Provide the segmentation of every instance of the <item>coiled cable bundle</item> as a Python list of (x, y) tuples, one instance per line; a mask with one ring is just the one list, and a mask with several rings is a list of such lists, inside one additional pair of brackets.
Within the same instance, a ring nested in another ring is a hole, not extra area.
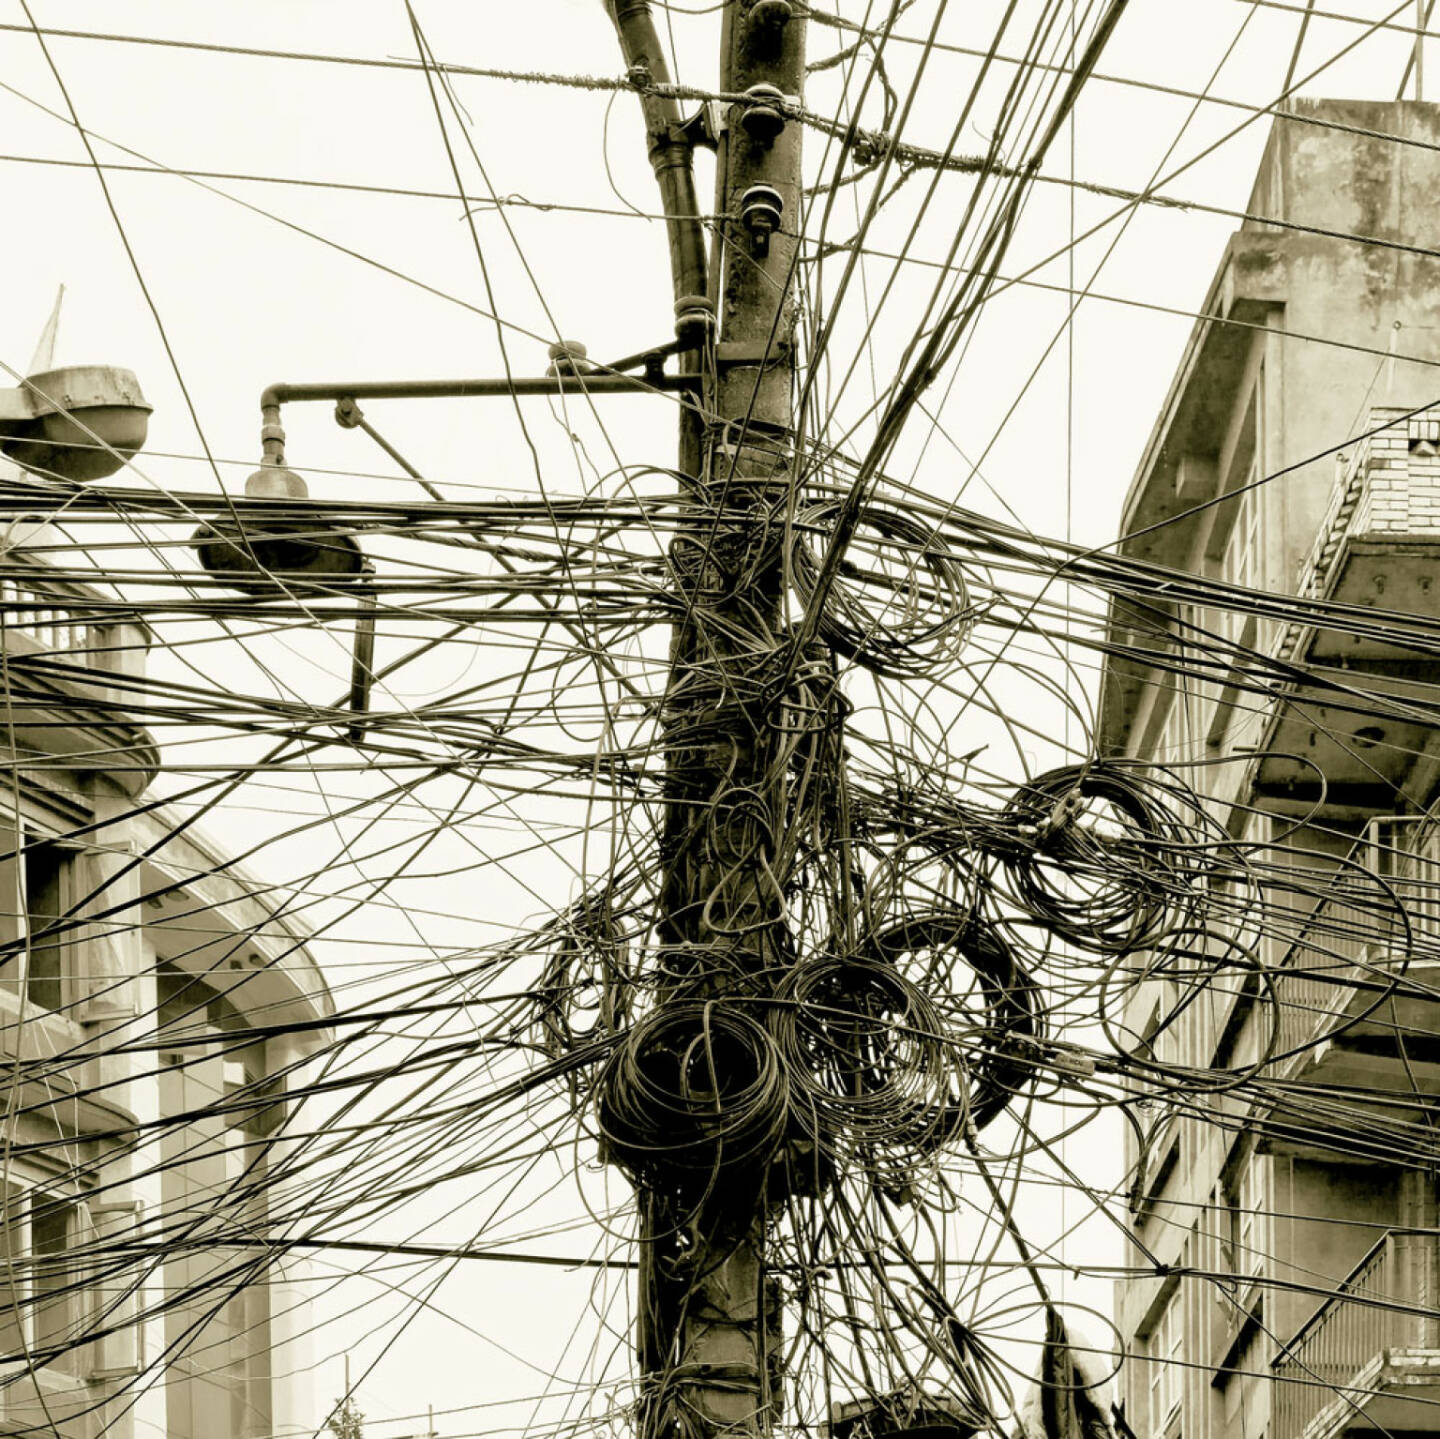
[(597, 1083), (596, 1117), (608, 1155), (641, 1185), (668, 1190), (704, 1188), (725, 1170), (766, 1165), (778, 1149), (788, 1124), (787, 1087), (777, 1046), (763, 1026), (733, 1006), (688, 999), (664, 1004), (635, 1024), (612, 1055)]
[[(933, 527), (900, 512), (871, 505), (864, 508), (840, 571), (829, 591), (818, 624), (818, 636), (837, 652), (882, 675), (924, 677), (951, 665), (968, 638), (976, 615), (961, 566)], [(790, 550), (790, 576), (802, 605), (808, 609), (818, 584), (821, 566), (809, 541), (809, 535), (827, 536), (842, 506), (840, 501), (828, 501), (802, 508), (795, 517), (795, 534)]]
[(596, 919), (568, 924), (554, 944), (535, 992), (539, 998), (535, 1019), (543, 1051), (556, 1059), (600, 1037), (617, 1033), (626, 1025), (633, 992), (628, 980), (630, 949), (617, 925)]
[[(1018, 1055), (1019, 1044), (1042, 1038), (1041, 994), (998, 933), (963, 910), (937, 910), (928, 914), (913, 914), (885, 929), (872, 943), (885, 964), (925, 975), (933, 992), (947, 996), (940, 1018), (945, 1031), (964, 1054), (969, 1093), (951, 1097), (950, 1105), (956, 1121), (965, 1116), (977, 1132), (991, 1123), (1032, 1075), (1032, 1065)], [(972, 972), (973, 983), (956, 974), (962, 968)]]
[(770, 1026), (787, 1072), (797, 1122), (823, 1153), (868, 1156), (883, 1170), (912, 1165), (942, 1142), (953, 1124), (952, 1095), (965, 1092), (962, 1061), (945, 1037), (941, 1015), (932, 1001), (896, 968), (877, 959), (823, 957), (796, 967), (777, 988)]
[(1193, 903), (1194, 829), (1180, 823), (1161, 800), (1148, 792), (1138, 776), (1117, 765), (1094, 763), (1055, 769), (1029, 782), (1013, 796), (1002, 817), (1023, 842), (1006, 850), (1000, 859), (1014, 899), (1040, 923), (1078, 947), (1094, 952), (1120, 954), (1156, 945), (1181, 922), (1179, 911)]

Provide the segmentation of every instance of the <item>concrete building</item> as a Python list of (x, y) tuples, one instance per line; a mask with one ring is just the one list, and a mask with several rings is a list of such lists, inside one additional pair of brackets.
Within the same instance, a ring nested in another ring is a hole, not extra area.
[[(1299, 887), (1232, 896), (1228, 928), (1279, 976), (1281, 1029), (1267, 1075), (1333, 1091), (1269, 1089), (1262, 1098), (1217, 1098), (1196, 1118), (1157, 1104), (1141, 1114), (1145, 1142), (1131, 1141), (1133, 1257), (1175, 1272), (1118, 1285), (1117, 1320), (1135, 1358), (1127, 1367), (1126, 1413), (1141, 1439), (1327, 1439), (1344, 1431), (1440, 1431), (1440, 1270), (1434, 1169), (1417, 1163), (1440, 1087), (1440, 1005), (1421, 994), (1387, 1002), (1383, 1014), (1344, 981), (1384, 976), (1404, 957), (1411, 979), (1430, 980), (1440, 953), (1431, 921), (1440, 837), (1428, 816), (1440, 793), (1440, 729), (1427, 717), (1440, 681), (1433, 640), (1383, 641), (1352, 617), (1307, 626), (1169, 600), (1161, 589), (1150, 606), (1113, 605), (1110, 638), (1135, 650), (1105, 663), (1099, 753), (1176, 763), (1238, 842), (1258, 844), (1299, 877)], [(1122, 552), (1233, 585), (1429, 619), (1440, 595), (1440, 410), (1409, 414), (1440, 399), (1440, 107), (1416, 103), (1301, 102), (1274, 123), (1247, 211), (1282, 223), (1245, 222), (1230, 239), (1125, 503)], [(1127, 1029), (1168, 1061), (1229, 1068), (1264, 1059), (1275, 1012), (1233, 968), (1173, 1025), (1179, 983), (1152, 979), (1128, 1002)], [(1373, 872), (1392, 881), (1421, 917), (1416, 932), (1380, 925)], [(1290, 676), (1256, 693), (1233, 646), (1295, 665)], [(1215, 1278), (1179, 1278), (1190, 1267)]]
[[(107, 596), (67, 578), (41, 558), (48, 532), (27, 525), (0, 531), (0, 1073), (4, 1107), (0, 1178), (0, 1433), (61, 1435), (66, 1439), (256, 1439), (313, 1433), (322, 1416), (311, 1390), (307, 1283), (291, 1259), (276, 1267), (265, 1244), (285, 1226), (291, 1159), (281, 1121), (307, 1055), (327, 1041), (331, 999), (283, 893), (257, 886), (191, 829), (184, 813), (149, 807), (145, 795), (159, 764), (155, 743), (133, 712), (143, 692), (149, 635)], [(268, 1038), (266, 1030), (319, 1022), (321, 1026)]]

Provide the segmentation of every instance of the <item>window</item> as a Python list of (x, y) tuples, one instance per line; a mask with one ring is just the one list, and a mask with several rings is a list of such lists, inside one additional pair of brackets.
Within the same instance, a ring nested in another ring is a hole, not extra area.
[[(1160, 734), (1158, 752), (1154, 757), (1162, 763), (1180, 763), (1194, 758), (1197, 750), (1197, 700), (1199, 695), (1188, 674), (1178, 673), (1169, 678), (1172, 694)], [(1182, 664), (1194, 655), (1194, 629), (1197, 623), (1197, 612), (1191, 605), (1176, 605), (1174, 611), (1172, 653), (1175, 660)]]
[(1154, 972), (1150, 980), (1157, 988), (1156, 1006), (1143, 1033), (1143, 1057), (1163, 1064), (1185, 1066), (1207, 1065), (1213, 1055), (1216, 1030), (1216, 1000), (1211, 973), (1195, 961), (1176, 958)]
[(56, 1010), (64, 1005), (64, 945), (58, 935), (45, 933), (54, 930), (67, 908), (65, 891), (68, 874), (67, 856), (56, 843), (31, 839), (24, 850), (25, 906), (28, 931), (33, 936), (29, 950), (29, 971), (27, 994), (30, 1002), (41, 1008)]
[(1265, 1156), (1251, 1154), (1213, 1195), (1217, 1210), (1217, 1270), (1244, 1280), (1262, 1275), (1266, 1269), (1270, 1245), (1268, 1171)]
[(1172, 1064), (1181, 1063), (1179, 1026), (1176, 1010), (1178, 987), (1172, 979), (1162, 974), (1154, 980), (1158, 990), (1156, 1009), (1146, 1033), (1150, 1057), (1162, 1063)]
[(1262, 518), (1263, 508), (1258, 491), (1252, 488), (1256, 480), (1253, 464), (1245, 478), (1243, 486), (1235, 501), (1237, 508), (1236, 518), (1226, 548), (1222, 566), (1222, 576), (1229, 583), (1250, 588), (1259, 587), (1263, 582)]
[(1228, 1192), (1222, 1184), (1212, 1191), (1207, 1219), (1207, 1230), (1212, 1243), (1209, 1261), (1213, 1269), (1221, 1275), (1232, 1276), (1237, 1272), (1236, 1260), (1233, 1206)]
[(1185, 1064), (1198, 1067), (1208, 1066), (1214, 1052), (1216, 1032), (1216, 996), (1207, 979), (1188, 974), (1180, 1002), (1181, 1053)]
[[(141, 1261), (135, 1266), (119, 1267), (113, 1262), (99, 1264), (92, 1287), (91, 1322), (96, 1335), (92, 1343), (92, 1379), (138, 1373), (142, 1365), (143, 1327), (138, 1323), (140, 1290), (148, 1267)], [(97, 1252), (103, 1255), (109, 1247), (137, 1243), (143, 1236), (142, 1205), (133, 1199), (95, 1203), (89, 1207)]]
[[(160, 1078), (162, 1114), (210, 1110), (214, 1118), (196, 1127), (167, 1129), (161, 1139), (163, 1205), (177, 1224), (201, 1210), (234, 1226), (236, 1233), (263, 1234), (268, 1230), (266, 1136), (272, 1133), (284, 1111), (284, 1076), (267, 1074), (264, 1043), (249, 1038), (249, 1023), (230, 1000), (204, 981), (162, 961), (157, 967), (160, 1036), (169, 1044)], [(195, 1296), (170, 1308), (165, 1315), (165, 1343), (174, 1354), (190, 1350), (194, 1361), (170, 1368), (165, 1391), (173, 1430), (188, 1433), (270, 1434), (270, 1288), (263, 1284), (235, 1285), (233, 1255), (182, 1249), (164, 1260), (164, 1281), (170, 1293)], [(210, 1416), (205, 1428), (192, 1420), (201, 1411)]]
[(1269, 1250), (1268, 1199), (1268, 1185), (1266, 1181), (1266, 1161), (1263, 1156), (1252, 1154), (1239, 1173), (1234, 1208), (1234, 1241), (1236, 1273), (1249, 1277), (1264, 1273)]
[(1243, 860), (1238, 854), (1233, 857), (1222, 850), (1204, 877), (1207, 893), (1206, 922), (1213, 931), (1230, 936), (1239, 936), (1244, 930), (1248, 938), (1239, 942), (1254, 942), (1252, 932), (1256, 917), (1257, 897), (1252, 879), (1241, 867)]
[(1160, 1439), (1170, 1433), (1179, 1417), (1183, 1384), (1183, 1326), (1179, 1292), (1171, 1296), (1147, 1340), (1146, 1351), (1149, 1372), (1147, 1410), (1151, 1439)]
[[(78, 1205), (36, 1191), (30, 1198), (30, 1236), (33, 1264), (32, 1271), (35, 1348), (43, 1353), (61, 1349), (71, 1342), (81, 1325), (83, 1289), (77, 1289), (80, 1277), (69, 1258), (78, 1215)], [(74, 1353), (66, 1352), (55, 1361), (65, 1368), (72, 1367)]]
[(25, 1265), (27, 1254), (24, 1229), (25, 1198), (23, 1190), (7, 1184), (4, 1189), (3, 1207), (0, 1211), (0, 1359), (9, 1360), (23, 1355), (27, 1337), (23, 1326), (25, 1285), (28, 1275)]
[[(72, 1000), (66, 966), (71, 947), (68, 933), (56, 928), (72, 908), (72, 865), (75, 853), (61, 842), (50, 840), (28, 827), (21, 831), (22, 844), (18, 860), (13, 846), (0, 859), (0, 941), (5, 949), (0, 961), (0, 985), (16, 993), (28, 968), (24, 997), (31, 1006), (52, 1011), (62, 1010)], [(9, 829), (10, 845), (14, 844), (15, 830)]]
[(41, 1188), (7, 1183), (0, 1224), (0, 1358), (7, 1362), (24, 1361), (28, 1352), (35, 1363), (74, 1374), (79, 1367), (78, 1339), (87, 1329), (88, 1295), (85, 1277), (71, 1257), (82, 1242), (87, 1221), (82, 1201)]
[(1192, 757), (1193, 746), (1187, 712), (1186, 695), (1183, 688), (1185, 681), (1181, 680), (1171, 700), (1161, 732), (1158, 752), (1154, 757), (1162, 764), (1176, 764)]
[[(264, 1040), (226, 1040), (227, 1033), (249, 1030), (249, 1023), (230, 1001), (198, 977), (191, 976), (162, 960), (157, 970), (160, 1028), (176, 1039), (176, 1057), (170, 1061), (189, 1084), (197, 1083), (208, 1098), (199, 1103), (232, 1101), (226, 1120), (227, 1125), (258, 1137), (271, 1134), (283, 1116), (285, 1077), (268, 1075)], [(201, 1050), (194, 1041), (207, 1038), (216, 1041), (211, 1049)], [(180, 1109), (197, 1108), (195, 1102), (176, 1100)]]
[[(1262, 588), (1265, 583), (1265, 549), (1264, 504), (1262, 492), (1252, 488), (1258, 477), (1253, 461), (1238, 490), (1226, 503), (1234, 507), (1234, 519), (1220, 562), (1220, 578), (1226, 583), (1249, 588)], [(1218, 611), (1215, 628), (1231, 645), (1239, 644), (1244, 630), (1246, 618), (1243, 613), (1229, 609)]]

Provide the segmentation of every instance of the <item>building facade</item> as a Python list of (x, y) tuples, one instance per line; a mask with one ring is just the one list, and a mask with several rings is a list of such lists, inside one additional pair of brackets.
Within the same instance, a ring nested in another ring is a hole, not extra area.
[[(1434, 1168), (1422, 1161), (1440, 1082), (1440, 1004), (1425, 991), (1440, 959), (1434, 928), (1440, 835), (1429, 816), (1440, 794), (1440, 732), (1432, 717), (1440, 659), (1426, 629), (1440, 596), (1440, 413), (1440, 369), (1440, 108), (1419, 103), (1300, 102), (1274, 122), (1247, 215), (1229, 242), (1124, 505), (1122, 552), (1206, 578), (1208, 605), (1165, 596), (1110, 609), (1111, 654), (1102, 677), (1100, 754), (1176, 765), (1243, 852), (1264, 856), (1275, 885), (1214, 890), (1211, 944), (1226, 961), (1202, 992), (1177, 978), (1153, 977), (1130, 996), (1124, 1024), (1133, 1040), (1168, 1062), (1237, 1072), (1252, 1064), (1267, 1082), (1181, 1111), (1159, 1102), (1141, 1108), (1130, 1144), (1132, 1260), (1160, 1274), (1118, 1284), (1117, 1321), (1133, 1359), (1126, 1366), (1126, 1413), (1140, 1439), (1328, 1439), (1343, 1432), (1440, 1430), (1440, 1261)], [(1305, 624), (1252, 603), (1222, 604), (1225, 584), (1311, 601)], [(1386, 901), (1397, 893), (1410, 907), (1409, 927)], [(1385, 977), (1402, 971), (1408, 985), (1386, 997)], [(1385, 614), (1386, 634), (1363, 622), (1368, 610)], [(1235, 954), (1257, 959), (1247, 978)]]
[(184, 814), (152, 805), (146, 795), (159, 763), (155, 743), (141, 721), (149, 634), (110, 597), (66, 579), (42, 557), (57, 539), (27, 523), (0, 534), (0, 1068), (5, 1108), (0, 1146), (0, 1433), (181, 1439), (256, 1439), (312, 1433), (323, 1417), (312, 1397), (308, 1276), (292, 1258), (275, 1264), (272, 1242), (287, 1222), (296, 1156), (283, 1124), (308, 1056), (327, 1043), (331, 999), (284, 893), (256, 885), (201, 837)]

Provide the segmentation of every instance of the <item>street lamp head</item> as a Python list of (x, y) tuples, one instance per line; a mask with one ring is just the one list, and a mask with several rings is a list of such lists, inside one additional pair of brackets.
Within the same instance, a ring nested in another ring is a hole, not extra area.
[[(323, 588), (362, 577), (367, 564), (355, 537), (319, 515), (278, 508), (276, 513), (248, 510), (243, 520), (219, 519), (198, 529), (191, 541), (202, 567), (230, 587), (255, 596), (282, 597), (318, 584)], [(308, 485), (301, 475), (279, 464), (266, 464), (246, 478), (245, 493), (247, 501), (287, 502), (308, 500)]]
[(117, 472), (145, 443), (152, 406), (145, 401), (136, 376), (127, 369), (109, 366), (71, 366), (35, 373), (14, 389), (0, 390), (0, 452), (19, 466), (45, 476), (78, 483), (101, 480)]
[(304, 499), (308, 497), (308, 484), (301, 475), (281, 465), (266, 464), (249, 475), (245, 483), (245, 495), (253, 499), (277, 500)]

